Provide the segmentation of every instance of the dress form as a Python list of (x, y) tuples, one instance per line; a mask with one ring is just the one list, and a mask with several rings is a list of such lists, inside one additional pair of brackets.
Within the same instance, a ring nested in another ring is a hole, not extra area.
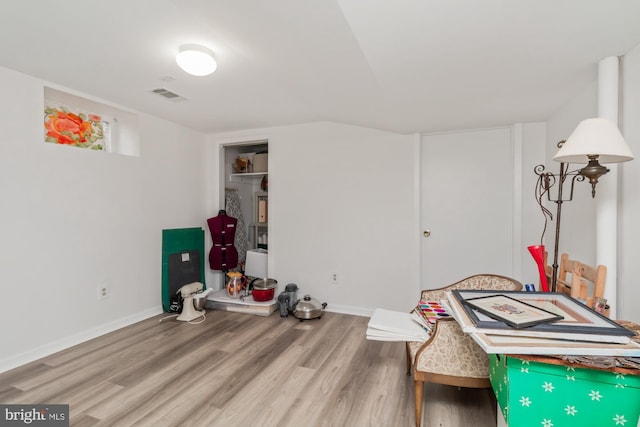
[(217, 216), (208, 219), (207, 223), (209, 227), (213, 243), (212, 247), (209, 253), (209, 258), (210, 268), (213, 270), (229, 271), (231, 269), (236, 267), (238, 263), (238, 252), (234, 245), (235, 234), (237, 222), (236, 218), (228, 216), (224, 210), (220, 210)]

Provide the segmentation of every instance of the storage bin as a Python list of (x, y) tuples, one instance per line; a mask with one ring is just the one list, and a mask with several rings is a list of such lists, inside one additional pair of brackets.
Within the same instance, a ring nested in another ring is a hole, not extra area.
[(516, 356), (508, 356), (491, 354), (490, 359), (490, 379), (504, 418), (509, 427), (563, 427), (616, 426), (637, 427), (640, 415), (640, 375), (629, 375), (601, 370), (543, 363), (521, 359)]
[(253, 156), (253, 172), (255, 173), (264, 172), (268, 172), (268, 154), (266, 153), (258, 153)]

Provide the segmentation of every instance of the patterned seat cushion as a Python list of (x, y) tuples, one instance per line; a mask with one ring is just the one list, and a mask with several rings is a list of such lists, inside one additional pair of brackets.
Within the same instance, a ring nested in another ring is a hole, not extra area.
[[(411, 342), (407, 343), (411, 358), (414, 362), (418, 371), (438, 374), (477, 378), (489, 378), (489, 361), (487, 355), (469, 335), (464, 333), (458, 323), (452, 319), (444, 319), (436, 321), (436, 327), (428, 341), (424, 342)], [(475, 275), (443, 288), (422, 291), (421, 300), (441, 301), (446, 299), (446, 294), (454, 289), (489, 290), (505, 291), (522, 289), (522, 284), (510, 278), (496, 275)]]

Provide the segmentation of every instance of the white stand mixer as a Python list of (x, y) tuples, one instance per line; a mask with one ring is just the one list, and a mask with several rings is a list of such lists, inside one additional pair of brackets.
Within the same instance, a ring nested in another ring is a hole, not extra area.
[(197, 310), (194, 305), (194, 297), (203, 298), (212, 291), (212, 289), (208, 289), (202, 293), (203, 284), (199, 282), (194, 282), (183, 286), (177, 291), (180, 292), (183, 299), (182, 310), (181, 314), (177, 318), (177, 320), (189, 322), (195, 319), (205, 316), (205, 310)]

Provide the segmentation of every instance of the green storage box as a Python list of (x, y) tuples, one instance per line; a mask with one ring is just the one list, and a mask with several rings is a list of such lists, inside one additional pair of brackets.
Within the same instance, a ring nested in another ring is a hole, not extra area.
[(192, 227), (194, 228), (171, 229), (166, 229), (162, 230), (162, 282), (161, 286), (162, 294), (162, 304), (164, 312), (170, 312), (171, 299), (172, 293), (170, 287), (170, 274), (171, 254), (194, 251), (199, 254), (199, 272), (198, 276), (199, 280), (206, 288), (204, 272), (204, 267), (206, 260), (204, 250), (204, 229), (200, 227)]
[(640, 416), (640, 375), (629, 375), (593, 369), (564, 366), (526, 360), (511, 356), (490, 354), (490, 375), (491, 383), (505, 420), (509, 427), (530, 427), (534, 426), (549, 427), (597, 427), (614, 426), (637, 427)]

